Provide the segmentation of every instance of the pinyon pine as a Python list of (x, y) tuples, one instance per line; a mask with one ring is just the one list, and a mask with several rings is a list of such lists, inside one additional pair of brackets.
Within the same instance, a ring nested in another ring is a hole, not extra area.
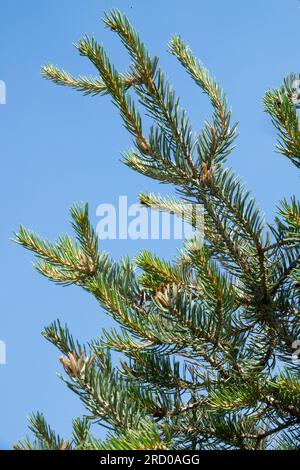
[[(231, 124), (231, 113), (223, 90), (179, 36), (173, 36), (168, 49), (210, 101), (214, 113), (198, 135), (193, 132), (187, 115), (160, 67), (157, 57), (151, 57), (136, 31), (119, 11), (111, 11), (105, 17), (104, 24), (120, 38), (130, 58), (130, 67), (126, 73), (120, 73), (111, 63), (103, 47), (94, 38), (84, 37), (76, 46), (80, 55), (88, 58), (96, 68), (97, 77), (75, 76), (50, 64), (42, 68), (44, 77), (56, 83), (93, 95), (109, 95), (133, 140), (133, 147), (124, 154), (124, 161), (130, 168), (158, 181), (174, 186), (178, 199), (140, 193), (140, 202), (149, 207), (181, 216), (185, 202), (203, 206), (205, 231), (203, 244), (197, 238), (187, 241), (172, 263), (144, 251), (132, 261), (126, 258), (117, 263), (98, 248), (98, 238), (89, 221), (88, 206), (75, 205), (71, 210), (72, 224), (76, 237), (62, 236), (53, 244), (21, 226), (15, 241), (35, 254), (37, 271), (52, 281), (64, 286), (76, 284), (95, 297), (103, 310), (115, 320), (116, 326), (84, 346), (74, 339), (68, 328), (57, 321), (44, 329), (43, 336), (59, 350), (64, 373), (62, 378), (70, 389), (79, 396), (86, 409), (86, 417), (73, 420), (73, 436), (63, 439), (54, 432), (40, 413), (31, 415), (30, 428), (35, 438), (26, 438), (14, 446), (18, 449), (78, 449), (82, 450), (145, 449), (298, 449), (300, 445), (300, 377), (296, 351), (300, 330), (299, 290), (300, 286), (300, 204), (296, 198), (281, 201), (275, 221), (269, 225), (242, 181), (225, 163), (237, 136), (236, 124)], [(277, 151), (300, 168), (300, 135), (295, 84), (300, 76), (290, 75), (280, 88), (267, 91), (262, 103), (278, 133)], [(93, 436), (94, 424), (107, 427), (107, 436), (103, 441)], [(140, 112), (140, 106), (152, 120), (152, 126), (146, 132)], [(195, 225), (195, 215), (192, 211), (189, 216), (190, 224)]]

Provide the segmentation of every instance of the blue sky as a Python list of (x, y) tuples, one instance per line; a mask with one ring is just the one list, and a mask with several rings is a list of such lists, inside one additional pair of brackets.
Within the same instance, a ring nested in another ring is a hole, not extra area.
[[(109, 0), (1, 0), (0, 52), (0, 79), (5, 81), (7, 88), (7, 104), (0, 106), (1, 136), (0, 140), (2, 221), (0, 234), (1, 254), (0, 340), (6, 341), (7, 364), (0, 367), (1, 394), (0, 407), (0, 448), (8, 448), (26, 433), (26, 418), (31, 411), (42, 410), (50, 423), (63, 435), (68, 436), (72, 419), (84, 411), (79, 401), (55, 375), (60, 369), (57, 351), (40, 336), (41, 329), (57, 318), (67, 323), (74, 336), (84, 342), (98, 335), (102, 327), (111, 325), (110, 320), (99, 308), (95, 300), (78, 288), (61, 288), (40, 277), (31, 267), (32, 255), (11, 242), (12, 233), (21, 223), (52, 240), (60, 233), (70, 232), (68, 208), (75, 202), (88, 201), (93, 224), (97, 224), (96, 209), (100, 203), (116, 203), (120, 195), (127, 195), (130, 203), (135, 203), (140, 190), (167, 193), (173, 190), (136, 174), (120, 163), (120, 153), (130, 147), (130, 139), (108, 98), (84, 97), (74, 91), (52, 85), (40, 77), (40, 65), (51, 62), (77, 74), (94, 73), (92, 66), (77, 54), (72, 44), (87, 32), (104, 43), (113, 60), (121, 70), (126, 70), (128, 59), (116, 37), (102, 27), (100, 20), (105, 10), (116, 7), (128, 14), (149, 47), (151, 53), (161, 56), (161, 64), (187, 107), (195, 129), (199, 129), (211, 110), (205, 98), (166, 51), (167, 43), (173, 33), (180, 33), (196, 54), (222, 83), (232, 106), (234, 119), (240, 122), (237, 146), (229, 162), (244, 178), (270, 220), (280, 199), (298, 193), (299, 183), (296, 173), (288, 161), (274, 153), (275, 133), (260, 105), (266, 88), (279, 86), (284, 76), (291, 72), (299, 72), (300, 9), (298, 0), (254, 0), (248, 2), (237, 0), (150, 0)], [(123, 240), (101, 242), (101, 247), (118, 259), (123, 253), (133, 256), (143, 247), (171, 259), (180, 244), (174, 241), (139, 241)]]

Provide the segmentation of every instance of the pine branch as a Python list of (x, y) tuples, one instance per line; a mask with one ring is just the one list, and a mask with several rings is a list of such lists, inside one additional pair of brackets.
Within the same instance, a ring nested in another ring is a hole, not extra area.
[(277, 147), (278, 151), (289, 159), (298, 168), (300, 168), (300, 131), (296, 105), (297, 101), (297, 90), (294, 85), (299, 79), (300, 75), (291, 74), (290, 76), (286, 77), (281, 87), (276, 90), (269, 90), (265, 96), (263, 102), (266, 112), (270, 115), (272, 123), (277, 130), (278, 131), (279, 139)]
[(227, 108), (226, 96), (220, 86), (199, 61), (196, 60), (188, 46), (183, 42), (179, 36), (174, 36), (170, 42), (169, 47), (170, 52), (175, 56), (200, 88), (209, 97), (214, 109), (213, 124), (206, 123), (205, 129), (200, 134), (197, 145), (197, 151), (201, 162), (205, 162), (209, 167), (214, 163), (220, 163), (228, 156), (232, 149), (231, 145), (237, 136), (236, 131), (236, 124), (230, 130), (230, 123), (231, 113)]
[[(94, 96), (99, 94), (104, 95), (108, 93), (107, 87), (103, 81), (97, 78), (93, 77), (89, 77), (81, 76), (76, 78), (68, 72), (64, 70), (50, 64), (42, 67), (42, 74), (44, 78), (51, 81), (56, 84), (73, 88), (74, 89), (83, 92), (84, 95), (90, 95)], [(123, 74), (121, 77), (123, 81), (123, 85), (125, 89), (129, 89), (135, 82), (133, 78), (127, 74)]]
[[(91, 95), (109, 94), (133, 140), (134, 148), (124, 154), (124, 161), (131, 168), (153, 179), (175, 186), (176, 198), (141, 193), (141, 204), (184, 218), (192, 227), (199, 229), (198, 214), (205, 226), (202, 240), (197, 232), (193, 240), (187, 241), (175, 261), (166, 261), (143, 250), (132, 262), (125, 257), (115, 263), (107, 254), (99, 252), (97, 235), (89, 219), (87, 206), (75, 206), (70, 210), (76, 239), (66, 235), (51, 243), (21, 226), (15, 241), (34, 253), (37, 259), (36, 270), (51, 280), (64, 285), (76, 284), (94, 296), (102, 308), (118, 324), (85, 346), (73, 338), (67, 327), (58, 321), (45, 328), (42, 335), (61, 352), (60, 362), (64, 370), (64, 381), (83, 403), (88, 413), (87, 417), (73, 421), (72, 440), (63, 440), (50, 428), (41, 414), (33, 415), (30, 426), (35, 437), (33, 441), (28, 438), (15, 445), (15, 449), (134, 450), (195, 449), (231, 449), (250, 450), (299, 448), (300, 430), (300, 392), (297, 365), (291, 362), (294, 341), (300, 336), (300, 275), (299, 254), (300, 206), (295, 197), (290, 201), (282, 201), (274, 224), (267, 225), (263, 215), (240, 178), (224, 165), (237, 136), (236, 125), (231, 125), (231, 114), (224, 91), (178, 35), (172, 38), (169, 49), (208, 98), (213, 108), (212, 122), (206, 122), (199, 135), (194, 134), (186, 112), (181, 108), (179, 99), (159, 66), (157, 57), (151, 57), (136, 31), (125, 16), (113, 9), (104, 19), (105, 25), (119, 36), (131, 59), (129, 72), (122, 74), (114, 67), (104, 49), (94, 38), (84, 37), (76, 46), (79, 54), (91, 60), (100, 77), (74, 76), (53, 66), (43, 67), (44, 78)], [(263, 101), (279, 134), (278, 150), (300, 168), (300, 134), (297, 110), (300, 101), (293, 83), (299, 76), (291, 75), (279, 90), (269, 90)], [(91, 421), (110, 430), (104, 443), (92, 436)], [(152, 123), (147, 133), (138, 105), (145, 111)]]

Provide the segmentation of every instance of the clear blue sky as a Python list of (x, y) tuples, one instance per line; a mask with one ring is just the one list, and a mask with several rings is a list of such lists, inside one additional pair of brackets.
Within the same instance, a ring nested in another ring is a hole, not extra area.
[[(89, 201), (93, 223), (97, 224), (96, 207), (103, 202), (116, 202), (119, 195), (128, 195), (129, 202), (135, 202), (140, 190), (168, 192), (168, 188), (134, 173), (119, 162), (120, 152), (130, 147), (130, 140), (108, 98), (82, 97), (79, 93), (52, 85), (40, 77), (40, 66), (46, 62), (57, 64), (74, 73), (91, 74), (93, 70), (90, 64), (78, 55), (71, 45), (85, 33), (93, 34), (102, 41), (120, 69), (125, 70), (129, 62), (115, 35), (103, 30), (100, 20), (105, 10), (116, 6), (127, 13), (149, 46), (151, 53), (160, 55), (162, 64), (188, 110), (196, 129), (200, 127), (205, 116), (211, 112), (207, 101), (166, 51), (166, 45), (172, 33), (180, 33), (206, 65), (221, 82), (229, 97), (241, 134), (230, 162), (244, 178), (271, 220), (280, 197), (298, 194), (299, 180), (292, 166), (274, 152), (275, 134), (261, 106), (261, 100), (266, 88), (280, 85), (283, 77), (290, 72), (300, 72), (299, 48), (300, 36), (300, 3), (296, 0), (253, 0), (248, 2), (237, 0), (138, 0), (43, 0), (1, 0), (0, 58), (0, 78), (7, 84), (7, 105), (0, 106), (1, 204), (1, 279), (0, 338), (7, 344), (7, 366), (0, 366), (1, 395), (0, 406), (0, 448), (8, 448), (26, 433), (26, 417), (32, 411), (41, 410), (60, 433), (67, 436), (71, 427), (71, 419), (83, 413), (79, 401), (54, 374), (60, 369), (57, 351), (40, 336), (41, 329), (57, 317), (68, 324), (75, 337), (84, 342), (96, 336), (102, 327), (110, 324), (108, 317), (98, 308), (96, 301), (78, 288), (61, 288), (40, 277), (31, 267), (32, 255), (8, 240), (20, 222), (51, 239), (69, 230), (69, 208), (73, 202)], [(175, 253), (179, 243), (164, 241), (106, 241), (100, 246), (117, 258), (122, 254), (133, 255), (145, 247), (170, 259)]]

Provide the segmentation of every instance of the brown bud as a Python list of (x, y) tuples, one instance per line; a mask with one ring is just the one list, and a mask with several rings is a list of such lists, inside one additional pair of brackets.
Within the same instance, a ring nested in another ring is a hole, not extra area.
[(17, 451), (24, 451), (25, 449), (23, 447), (16, 443), (13, 444), (13, 449)]
[(200, 182), (203, 187), (208, 186), (211, 184), (214, 174), (214, 166), (208, 167), (208, 166), (204, 161), (202, 164), (201, 174), (200, 172)]
[(96, 264), (93, 259), (89, 257), (84, 253), (83, 252), (79, 254), (78, 267), (79, 271), (88, 276), (93, 276), (95, 273), (97, 268)]
[(281, 101), (279, 97), (275, 97), (275, 101), (277, 106), (280, 107), (281, 105)]
[(59, 449), (60, 450), (64, 451), (66, 450), (70, 450), (71, 448), (71, 443), (67, 441), (62, 441), (62, 443)]
[(150, 146), (147, 140), (142, 136), (138, 141), (138, 146), (142, 152), (146, 154), (149, 153), (150, 149)]
[(156, 293), (156, 298), (159, 302), (163, 308), (169, 308), (170, 306), (170, 304), (169, 299), (167, 295), (160, 291)]
[(68, 353), (68, 356), (61, 356), (59, 359), (68, 375), (71, 377), (79, 376), (83, 370), (84, 368), (85, 359), (85, 355), (82, 353), (79, 357), (75, 351)]
[(154, 409), (152, 413), (153, 415), (153, 417), (160, 418), (162, 418), (166, 416), (167, 415), (167, 411), (166, 409), (161, 407), (158, 407)]

